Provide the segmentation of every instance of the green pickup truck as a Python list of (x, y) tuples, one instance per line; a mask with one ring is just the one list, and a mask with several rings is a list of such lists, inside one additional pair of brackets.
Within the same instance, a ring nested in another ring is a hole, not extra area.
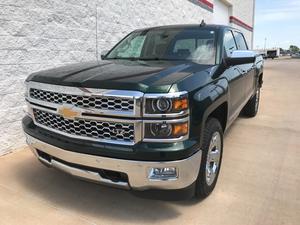
[(263, 58), (249, 50), (243, 34), (238, 30), (231, 27), (218, 25), (207, 25), (202, 23), (194, 25), (177, 25), (156, 27), (136, 30), (128, 35), (111, 49), (101, 55), (102, 61), (75, 64), (33, 73), (26, 79), (26, 114), (22, 122), (27, 142), (38, 159), (47, 166), (59, 169), (77, 177), (110, 186), (129, 190), (138, 195), (154, 198), (164, 199), (203, 198), (209, 195), (215, 187), (220, 169), (223, 149), (223, 134), (241, 112), (246, 116), (252, 117), (257, 114), (263, 77)]

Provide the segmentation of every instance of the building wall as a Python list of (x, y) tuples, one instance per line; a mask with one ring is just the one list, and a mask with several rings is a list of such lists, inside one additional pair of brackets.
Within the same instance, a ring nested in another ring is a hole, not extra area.
[(229, 17), (231, 14), (231, 6), (229, 4), (225, 3), (224, 2), (219, 0), (215, 0), (214, 3), (214, 23), (217, 24), (229, 25)]
[[(23, 81), (31, 73), (37, 71), (70, 63), (93, 60), (99, 58), (101, 50), (109, 49), (121, 39), (127, 33), (138, 28), (170, 24), (200, 23), (203, 18), (208, 24), (213, 22), (213, 11), (204, 3), (208, 1), (194, 0), (150, 0), (146, 1), (138, 0), (19, 0), (1, 0), (0, 5), (0, 120), (0, 155), (24, 145), (24, 140), (21, 127), (21, 119), (23, 115), (22, 108), (24, 104), (23, 95)], [(251, 25), (252, 12), (248, 10), (254, 0), (229, 1), (233, 6), (233, 13), (237, 15)], [(212, 0), (208, 3), (214, 4)], [(250, 35), (246, 34), (249, 40)]]
[(204, 19), (211, 24), (213, 14), (205, 9), (202, 8), (190, 1), (186, 0), (160, 0), (162, 1), (154, 0), (141, 1), (123, 0), (99, 0), (97, 9), (98, 23), (98, 46), (100, 50), (109, 49), (130, 31), (139, 28), (163, 25), (172, 24), (199, 23)]
[(79, 61), (94, 60), (96, 55), (96, 17), (95, 2), (87, 0), (83, 1), (71, 0), (1, 0), (0, 3), (0, 132), (0, 154), (17, 148), (24, 145), (24, 140), (20, 121), (23, 115), (22, 106), (24, 105), (23, 88), (24, 79), (32, 72), (41, 70), (65, 64)]
[[(252, 27), (253, 29), (254, 25), (254, 16), (255, 0), (242, 0), (244, 1), (238, 0), (227, 0), (232, 6), (232, 16), (234, 16), (241, 20), (246, 24)], [(230, 25), (236, 28), (241, 30), (244, 34), (250, 48), (252, 49), (253, 47), (253, 31), (249, 31), (249, 30), (235, 24), (231, 23)]]

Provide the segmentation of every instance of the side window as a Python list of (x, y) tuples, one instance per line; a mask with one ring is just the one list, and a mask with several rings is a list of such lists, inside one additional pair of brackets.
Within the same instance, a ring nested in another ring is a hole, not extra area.
[(236, 44), (232, 33), (231, 31), (226, 31), (224, 37), (224, 45), (225, 51), (227, 56), (230, 56), (234, 50), (237, 50)]
[(238, 32), (234, 32), (234, 36), (239, 50), (248, 50), (248, 48), (243, 35), (242, 34)]

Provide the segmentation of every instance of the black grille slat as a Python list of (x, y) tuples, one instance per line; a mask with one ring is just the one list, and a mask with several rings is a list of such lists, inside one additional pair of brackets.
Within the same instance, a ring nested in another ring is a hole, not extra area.
[(101, 110), (125, 111), (133, 112), (134, 108), (134, 100), (130, 98), (111, 97), (107, 96), (86, 96), (67, 94), (31, 88), (29, 92), (31, 98), (47, 102), (59, 104), (70, 104), (79, 107), (87, 109), (89, 108)]
[(37, 123), (52, 129), (58, 130), (58, 131), (75, 136), (79, 138), (83, 137), (92, 138), (96, 140), (102, 139), (115, 141), (134, 142), (134, 123), (124, 123), (101, 121), (96, 120), (80, 119), (66, 119), (62, 116), (37, 109), (33, 109), (35, 120)]

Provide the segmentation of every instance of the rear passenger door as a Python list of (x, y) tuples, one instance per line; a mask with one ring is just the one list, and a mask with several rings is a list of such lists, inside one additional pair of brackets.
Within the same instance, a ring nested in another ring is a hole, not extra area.
[[(239, 68), (236, 66), (232, 66), (228, 68), (227, 68), (224, 74), (227, 78), (229, 82), (229, 95), (230, 99), (229, 104), (229, 121), (231, 121), (238, 115), (240, 108), (240, 107), (243, 102), (245, 97), (244, 94), (244, 83), (243, 78), (244, 78), (241, 73)], [(231, 56), (232, 52), (236, 50), (237, 50), (237, 48), (235, 40), (233, 34), (231, 30), (226, 30), (224, 34), (224, 38), (223, 42), (224, 48), (224, 56), (227, 57)]]
[[(255, 77), (255, 71), (253, 65), (253, 63), (249, 63), (249, 64), (238, 65), (237, 67), (238, 67), (244, 78), (243, 77), (244, 82), (244, 86), (245, 100), (249, 99), (253, 94), (254, 93)], [(244, 37), (242, 33), (235, 31), (233, 31), (238, 50), (248, 50), (248, 47)]]

